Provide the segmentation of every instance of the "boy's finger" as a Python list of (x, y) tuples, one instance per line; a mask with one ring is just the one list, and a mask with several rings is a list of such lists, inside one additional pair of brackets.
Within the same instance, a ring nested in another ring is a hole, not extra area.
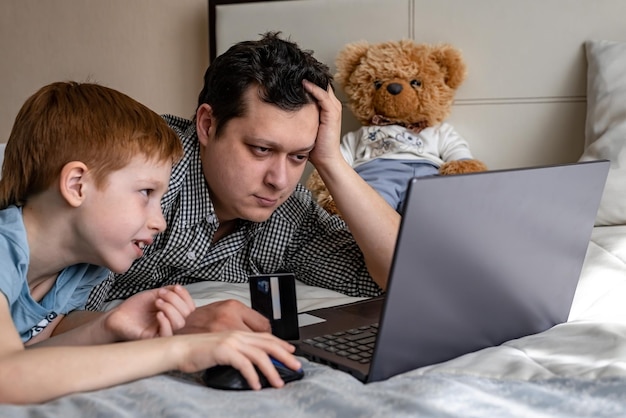
[(185, 326), (186, 320), (186, 315), (180, 312), (176, 307), (162, 299), (157, 299), (155, 306), (168, 322), (169, 326), (175, 329), (179, 329)]
[(160, 311), (156, 313), (156, 318), (159, 325), (158, 328), (158, 335), (162, 337), (168, 337), (173, 335), (173, 331), (169, 320), (167, 319), (165, 314), (161, 311)]
[(174, 289), (175, 293), (179, 295), (191, 309), (192, 311), (195, 310), (195, 303), (191, 295), (187, 289), (180, 285), (175, 285)]
[(176, 292), (171, 289), (160, 289), (159, 294), (159, 298), (167, 303), (172, 305), (176, 309), (185, 317), (195, 310), (195, 306), (192, 299), (190, 302), (182, 297)]

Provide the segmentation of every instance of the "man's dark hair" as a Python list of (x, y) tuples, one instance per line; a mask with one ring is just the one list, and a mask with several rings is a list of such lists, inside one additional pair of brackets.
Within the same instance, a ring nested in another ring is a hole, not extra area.
[(204, 76), (204, 86), (198, 98), (198, 107), (205, 103), (211, 105), (217, 125), (216, 137), (228, 121), (244, 115), (246, 110), (243, 96), (249, 87), (258, 85), (260, 100), (278, 106), (281, 110), (296, 111), (306, 104), (313, 103), (314, 99), (303, 89), (302, 80), (307, 79), (325, 90), (330, 87), (332, 79), (328, 66), (316, 60), (310, 51), (300, 49), (296, 43), (279, 38), (280, 32), (269, 32), (264, 34), (260, 40), (240, 42), (234, 45), (210, 64)]

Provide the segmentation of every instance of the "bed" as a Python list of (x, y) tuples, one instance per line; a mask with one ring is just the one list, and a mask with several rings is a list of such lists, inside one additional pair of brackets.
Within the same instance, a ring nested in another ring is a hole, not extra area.
[[(233, 42), (256, 37), (267, 30), (281, 30), (333, 68), (334, 56), (344, 43), (360, 40), (377, 41), (406, 38), (427, 42), (451, 42), (463, 51), (470, 75), (458, 93), (450, 121), (466, 137), (475, 155), (494, 169), (570, 162), (602, 158), (611, 159), (611, 169), (585, 259), (568, 321), (541, 333), (513, 340), (442, 363), (413, 370), (383, 381), (364, 385), (346, 373), (302, 359), (306, 377), (279, 390), (269, 389), (258, 392), (228, 392), (206, 388), (196, 374), (169, 373), (102, 390), (66, 396), (38, 406), (0, 406), (0, 416), (15, 417), (91, 416), (140, 417), (170, 416), (377, 417), (423, 416), (504, 417), (626, 417), (626, 206), (626, 70), (626, 3), (622, 0), (532, 0), (521, 1), (465, 0), (296, 0), (251, 2), (210, 0), (209, 5), (211, 57), (223, 51)], [(247, 285), (212, 282), (187, 286), (198, 305), (233, 297), (249, 304)], [(299, 312), (359, 300), (338, 293), (297, 283)], [(358, 124), (344, 108), (344, 130), (353, 130)]]

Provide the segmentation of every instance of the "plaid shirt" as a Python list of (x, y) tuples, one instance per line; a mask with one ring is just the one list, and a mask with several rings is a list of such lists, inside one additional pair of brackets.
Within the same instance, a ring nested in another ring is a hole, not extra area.
[(301, 281), (307, 284), (332, 289), (351, 296), (373, 296), (381, 294), (381, 289), (371, 278), (366, 268), (362, 254), (344, 222), (336, 216), (331, 216), (313, 200), (309, 191), (299, 184), (290, 197), (265, 222), (259, 223), (240, 220), (235, 231), (213, 244), (212, 239), (219, 225), (203, 174), (199, 154), (199, 145), (194, 122), (166, 114), (165, 119), (181, 138), (186, 154), (173, 170), (168, 190), (162, 199), (161, 204), (168, 228), (156, 237), (153, 244), (144, 248), (144, 255), (134, 263), (126, 273), (118, 275), (112, 274), (92, 291), (86, 309), (99, 310), (105, 302), (116, 299), (124, 299), (140, 291), (172, 284), (188, 284), (200, 281), (248, 282), (248, 275), (291, 272)]

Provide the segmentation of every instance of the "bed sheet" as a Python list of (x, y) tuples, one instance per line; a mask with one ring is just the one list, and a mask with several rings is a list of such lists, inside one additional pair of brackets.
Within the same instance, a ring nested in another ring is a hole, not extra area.
[[(103, 390), (67, 396), (41, 405), (0, 407), (0, 416), (23, 417), (31, 416), (52, 417), (94, 416), (139, 417), (170, 416), (193, 417), (199, 416), (352, 417), (424, 416), (435, 417), (463, 416), (468, 417), (518, 416), (531, 417), (607, 417), (626, 416), (626, 311), (623, 302), (626, 298), (626, 225), (594, 228), (568, 322), (554, 327), (542, 333), (521, 338), (475, 352), (441, 364), (424, 367), (383, 381), (365, 385), (345, 373), (302, 359), (306, 377), (279, 390), (269, 389), (258, 392), (231, 392), (209, 389), (202, 385), (198, 374), (170, 373)], [(189, 285), (197, 304), (232, 297), (247, 303), (247, 286), (218, 283)], [(355, 300), (330, 291), (309, 287), (300, 283), (297, 289), (301, 311)]]

